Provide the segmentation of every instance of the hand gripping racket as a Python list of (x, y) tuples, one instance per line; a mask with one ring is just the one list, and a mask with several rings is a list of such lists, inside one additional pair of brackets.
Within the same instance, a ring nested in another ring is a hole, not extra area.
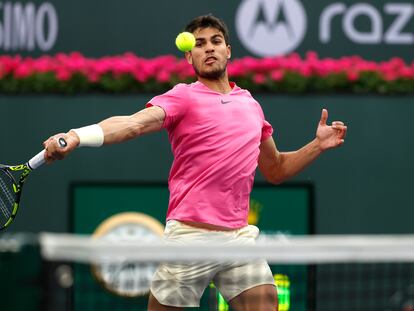
[[(41, 166), (41, 165), (45, 163), (44, 155), (46, 150), (43, 150), (29, 160), (27, 163), (13, 166), (0, 164), (0, 230), (2, 230), (9, 226), (15, 217), (17, 213), (19, 206), (23, 185), (27, 178), (30, 172)], [(63, 138), (59, 138), (58, 142), (61, 147), (65, 147), (67, 144)]]

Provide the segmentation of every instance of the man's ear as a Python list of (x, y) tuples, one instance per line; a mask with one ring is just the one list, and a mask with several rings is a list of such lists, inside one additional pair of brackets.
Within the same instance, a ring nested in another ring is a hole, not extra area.
[(231, 57), (231, 46), (229, 45), (227, 45), (227, 59), (230, 59)]
[(191, 51), (187, 52), (185, 52), (185, 57), (188, 63), (192, 65), (193, 63)]

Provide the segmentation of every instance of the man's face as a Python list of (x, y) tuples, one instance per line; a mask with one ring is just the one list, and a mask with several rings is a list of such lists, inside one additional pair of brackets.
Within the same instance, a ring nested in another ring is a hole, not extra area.
[(223, 34), (217, 29), (209, 27), (207, 28), (202, 28), (196, 29), (193, 33), (196, 39), (196, 45), (191, 51), (186, 53), (187, 61), (192, 64), (197, 76), (208, 79), (217, 79), (223, 77), (226, 71), (227, 62), (231, 55), (230, 46), (226, 45)]

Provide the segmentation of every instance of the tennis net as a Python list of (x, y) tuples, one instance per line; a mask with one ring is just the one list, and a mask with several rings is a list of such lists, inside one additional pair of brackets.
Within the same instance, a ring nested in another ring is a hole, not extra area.
[[(414, 235), (291, 236), (281, 235), (260, 235), (255, 246), (225, 246), (214, 243), (179, 246), (166, 245), (161, 241), (138, 241), (99, 239), (84, 235), (58, 234), (45, 233), (35, 238), (0, 236), (0, 274), (13, 279), (20, 288), (31, 287), (32, 307), (20, 310), (77, 310), (81, 311), (98, 310), (146, 310), (148, 288), (155, 269), (161, 262), (246, 261), (264, 258), (269, 262), (278, 289), (279, 311), (371, 311), (414, 311)], [(213, 310), (220, 311), (231, 310), (214, 285), (210, 284), (202, 297), (200, 310)], [(8, 295), (7, 300), (15, 302), (13, 288), (9, 283), (3, 281), (1, 292)], [(24, 271), (30, 265), (34, 266), (31, 272)]]

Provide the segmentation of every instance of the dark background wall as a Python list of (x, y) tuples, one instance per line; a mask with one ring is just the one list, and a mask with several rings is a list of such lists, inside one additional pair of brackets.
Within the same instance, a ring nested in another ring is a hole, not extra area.
[[(329, 111), (329, 120), (343, 120), (350, 126), (346, 143), (339, 149), (325, 153), (310, 167), (293, 180), (313, 183), (315, 188), (315, 219), (316, 233), (412, 233), (412, 177), (414, 173), (412, 154), (414, 150), (413, 135), (410, 129), (411, 119), (414, 114), (413, 97), (345, 96), (282, 96), (257, 94), (256, 98), (261, 102), (267, 118), (275, 129), (274, 137), (280, 151), (294, 150), (313, 139), (321, 108), (326, 107)], [(12, 231), (68, 231), (69, 199), (70, 184), (74, 182), (117, 182), (167, 181), (172, 156), (166, 133), (162, 131), (119, 145), (79, 149), (64, 161), (41, 168), (32, 174), (25, 187), (19, 216), (11, 228)], [(14, 97), (0, 97), (0, 112), (2, 119), (0, 138), (2, 142), (2, 163), (17, 163), (25, 161), (33, 154), (41, 150), (43, 141), (52, 134), (99, 121), (104, 118), (114, 115), (130, 114), (142, 108), (152, 95), (122, 96), (107, 96), (91, 95), (70, 97), (58, 96)], [(262, 175), (257, 174), (257, 181), (263, 181)]]
[[(194, 2), (189, 0), (175, 1), (138, 1), (126, 0), (121, 3), (93, 0), (55, 1), (51, 2), (37, 0), (32, 2), (4, 1), (0, 7), (0, 54), (38, 55), (78, 51), (88, 56), (95, 57), (131, 52), (146, 57), (168, 54), (180, 55), (174, 44), (175, 37), (192, 18), (201, 14), (212, 13), (224, 19), (230, 29), (233, 58), (248, 56), (260, 57), (282, 55), (294, 52), (304, 55), (308, 51), (313, 50), (323, 57), (340, 57), (346, 55), (359, 55), (367, 59), (378, 60), (400, 57), (411, 63), (414, 40), (414, 4), (409, 1), (395, 3), (387, 0), (339, 2), (324, 0), (319, 1), (295, 0), (259, 0)], [(410, 117), (414, 113), (413, 97), (391, 97), (344, 95), (329, 96), (286, 96), (256, 94), (275, 130), (275, 138), (280, 150), (294, 150), (313, 138), (322, 107), (329, 108), (331, 120), (343, 119), (349, 126), (349, 134), (345, 145), (341, 148), (325, 154), (294, 180), (313, 183), (315, 187), (315, 228), (317, 233), (396, 233), (411, 232), (410, 209), (411, 203), (410, 184), (413, 168), (410, 157), (413, 150)], [(20, 216), (11, 229), (17, 231), (68, 230), (69, 190), (70, 183), (81, 181), (116, 181), (125, 182), (166, 181), (172, 158), (166, 133), (159, 133), (117, 146), (109, 146), (99, 150), (81, 149), (66, 160), (35, 173), (25, 188)], [(112, 115), (132, 113), (142, 108), (152, 95), (121, 96), (93, 95), (67, 97), (63, 96), (44, 95), (35, 97), (0, 97), (0, 114), (2, 118), (0, 137), (4, 143), (1, 154), (1, 162), (18, 163), (26, 160), (34, 153), (42, 148), (41, 142), (52, 134), (99, 121)], [(259, 173), (256, 179), (263, 181)]]

